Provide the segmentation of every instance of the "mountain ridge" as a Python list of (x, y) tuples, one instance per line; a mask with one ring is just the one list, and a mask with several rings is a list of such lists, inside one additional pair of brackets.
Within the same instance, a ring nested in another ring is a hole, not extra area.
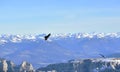
[(17, 64), (20, 62), (24, 61), (24, 60), (33, 64), (33, 66), (45, 66), (52, 63), (66, 62), (71, 59), (82, 58), (98, 58), (102, 57), (98, 54), (102, 54), (106, 56), (116, 53), (119, 53), (120, 51), (120, 33), (98, 33), (100, 34), (94, 33), (90, 33), (92, 34), (86, 33), (78, 33), (76, 34), (52, 34), (48, 40), (46, 41), (44, 40), (44, 36), (47, 34), (33, 35), (0, 35), (0, 57), (5, 58), (9, 60), (11, 60)]
[[(73, 33), (64, 34), (60, 33), (62, 34), (52, 34), (50, 39), (52, 40), (56, 39), (65, 38), (91, 38), (89, 39), (94, 38), (120, 38), (120, 33), (119, 32), (117, 33), (77, 33), (71, 34)], [(34, 35), (30, 34), (29, 36), (29, 34), (27, 35), (15, 34), (17, 35), (7, 34), (1, 34), (0, 37), (0, 43), (4, 42), (2, 43), (6, 42), (4, 43), (9, 42), (21, 42), (21, 41), (26, 39), (27, 40), (33, 40), (34, 41), (38, 39), (44, 39), (44, 36), (47, 34), (42, 34)]]

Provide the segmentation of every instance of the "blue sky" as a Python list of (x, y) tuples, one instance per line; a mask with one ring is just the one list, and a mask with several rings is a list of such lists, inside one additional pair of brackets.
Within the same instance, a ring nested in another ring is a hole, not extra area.
[(70, 33), (87, 32), (91, 33), (92, 32), (119, 32), (120, 30), (120, 0), (0, 0), (0, 34), (32, 34), (47, 33), (51, 32), (52, 33)]

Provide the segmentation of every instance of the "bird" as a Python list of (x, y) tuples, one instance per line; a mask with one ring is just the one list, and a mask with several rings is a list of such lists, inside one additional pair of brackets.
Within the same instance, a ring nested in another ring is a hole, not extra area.
[(99, 54), (101, 57), (106, 58), (103, 54)]
[(47, 34), (49, 35), (44, 36), (44, 39), (47, 40), (48, 40), (49, 36), (50, 38), (51, 33)]

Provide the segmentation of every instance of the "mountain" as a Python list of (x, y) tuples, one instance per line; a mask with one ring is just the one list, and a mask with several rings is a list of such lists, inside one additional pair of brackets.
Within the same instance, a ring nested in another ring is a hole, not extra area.
[(7, 34), (0, 35), (0, 57), (5, 58), (14, 62), (17, 64), (18, 64), (23, 61), (26, 61), (32, 63), (35, 68), (37, 68), (41, 66), (45, 66), (49, 64), (55, 63), (66, 62), (71, 59), (84, 58), (98, 58), (101, 56), (98, 54), (104, 54), (102, 55), (108, 56), (112, 54), (119, 53), (120, 51), (120, 33), (78, 33), (74, 34), (52, 34), (48, 40), (46, 41), (44, 40), (44, 36), (47, 34), (33, 35), (5, 35)]
[(14, 64), (13, 62), (5, 59), (2, 59), (1, 57), (0, 62), (0, 72), (120, 72), (120, 58), (97, 58), (81, 59), (76, 59), (70, 60), (67, 62), (53, 64), (49, 64), (49, 65), (45, 67), (41, 67), (35, 70), (32, 65), (33, 64), (27, 63), (29, 62), (24, 61), (19, 65)]
[(67, 63), (63, 63), (53, 64), (48, 65), (48, 66), (37, 69), (36, 72), (120, 72), (120, 59), (114, 58), (108, 58), (104, 59), (100, 58), (95, 58), (97, 59), (85, 59), (73, 60)]
[(25, 61), (23, 61), (23, 63), (19, 65), (15, 65), (12, 61), (8, 61), (5, 59), (0, 59), (0, 72), (35, 72), (34, 68), (33, 68), (32, 64), (29, 63)]

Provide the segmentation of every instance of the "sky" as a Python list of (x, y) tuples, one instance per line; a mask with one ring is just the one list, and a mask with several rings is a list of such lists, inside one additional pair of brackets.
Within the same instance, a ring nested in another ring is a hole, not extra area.
[(0, 0), (0, 34), (31, 34), (50, 33), (72, 33), (89, 32), (87, 33), (96, 32), (106, 32), (104, 33), (111, 32), (119, 32), (120, 30), (120, 0)]

